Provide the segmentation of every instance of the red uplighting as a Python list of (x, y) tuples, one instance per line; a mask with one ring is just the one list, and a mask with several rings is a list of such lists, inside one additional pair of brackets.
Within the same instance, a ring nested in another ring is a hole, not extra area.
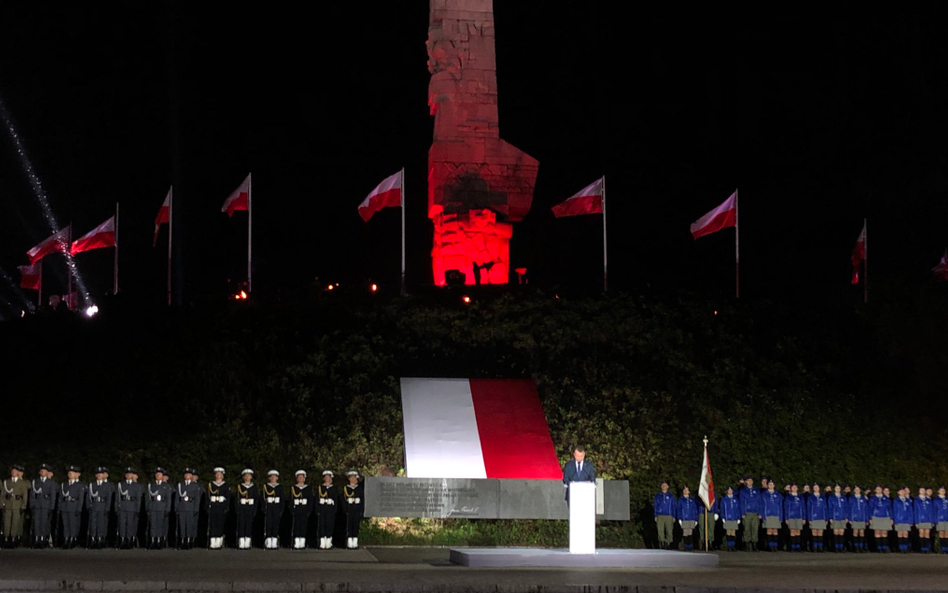
[(374, 283), (370, 285), (370, 288), (371, 292), (375, 293), (378, 289), (378, 288), (377, 284), (374, 284)]
[(466, 304), (470, 304), (471, 300), (472, 299), (468, 296), (466, 295), (462, 297), (462, 302)]
[(235, 300), (244, 300), (248, 299), (248, 294), (246, 291), (242, 290), (241, 291), (235, 294), (234, 296)]
[(327, 286), (327, 290), (331, 291), (334, 290), (335, 286), (331, 284)]
[(714, 312), (715, 317), (717, 314), (718, 316), (718, 312), (716, 309)]

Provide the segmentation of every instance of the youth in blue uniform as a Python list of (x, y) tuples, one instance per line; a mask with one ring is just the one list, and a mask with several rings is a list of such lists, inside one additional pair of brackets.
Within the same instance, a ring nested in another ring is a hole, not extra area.
[(762, 495), (761, 503), (764, 526), (766, 533), (768, 550), (772, 552), (777, 552), (777, 538), (781, 524), (784, 520), (783, 497), (780, 493), (775, 490), (775, 484), (771, 481), (767, 481), (768, 488)]
[(726, 536), (726, 551), (735, 551), (736, 547), (736, 532), (741, 520), (741, 514), (740, 501), (734, 494), (734, 489), (729, 486), (724, 495), (717, 501)]
[(834, 549), (837, 553), (845, 551), (844, 540), (846, 527), (849, 520), (849, 502), (846, 497), (842, 492), (842, 488), (840, 484), (836, 483), (833, 488), (833, 492), (826, 498), (827, 510), (827, 515), (831, 523), (831, 527), (833, 531), (833, 539)]
[(865, 539), (865, 530), (870, 518), (869, 499), (863, 495), (861, 487), (857, 485), (853, 489), (853, 493), (849, 500), (849, 521), (852, 528), (853, 536), (853, 548), (855, 552), (866, 553), (868, 549)]
[(802, 551), (801, 531), (806, 520), (806, 502), (803, 496), (800, 495), (798, 487), (795, 483), (791, 483), (791, 489), (790, 494), (784, 499), (784, 518), (790, 531), (790, 547), (791, 551)]
[(869, 506), (870, 528), (874, 531), (874, 535), (876, 540), (876, 551), (883, 553), (889, 553), (888, 537), (888, 533), (891, 529), (893, 524), (892, 517), (892, 507), (891, 502), (880, 485), (876, 485), (874, 494), (869, 500)]
[(677, 504), (676, 497), (669, 490), (669, 485), (667, 481), (661, 482), (661, 490), (655, 497), (653, 501), (654, 516), (658, 532), (659, 546), (662, 549), (669, 549), (673, 541), (674, 531), (674, 527), (677, 511)]
[(910, 490), (907, 485), (902, 485), (897, 492), (898, 496), (893, 501), (892, 505), (893, 511), (893, 519), (898, 539), (899, 551), (904, 554), (910, 552), (909, 539), (909, 533), (914, 522), (914, 512), (913, 503), (910, 497)]
[(811, 494), (805, 498), (806, 506), (806, 520), (810, 528), (812, 537), (812, 544), (811, 551), (816, 552), (823, 552), (823, 534), (826, 527), (827, 515), (826, 501), (818, 483), (814, 482), (812, 486)]
[(931, 552), (931, 545), (930, 534), (934, 521), (934, 507), (932, 499), (927, 495), (928, 487), (920, 487), (918, 491), (918, 495), (914, 502), (914, 521), (919, 534), (919, 543), (920, 551), (924, 554)]
[(933, 499), (933, 510), (935, 525), (939, 538), (941, 553), (948, 554), (948, 495), (944, 486), (938, 488), (937, 495)]
[(679, 523), (682, 529), (682, 538), (685, 551), (693, 550), (693, 531), (696, 525), (698, 517), (698, 508), (694, 499), (690, 497), (690, 489), (686, 484), (682, 490), (682, 495), (677, 502), (677, 515)]
[(742, 486), (738, 493), (741, 511), (741, 519), (744, 527), (743, 538), (746, 550), (753, 551), (757, 551), (758, 539), (758, 534), (762, 509), (762, 499), (761, 492), (755, 488), (753, 478), (746, 476), (740, 483), (744, 485)]

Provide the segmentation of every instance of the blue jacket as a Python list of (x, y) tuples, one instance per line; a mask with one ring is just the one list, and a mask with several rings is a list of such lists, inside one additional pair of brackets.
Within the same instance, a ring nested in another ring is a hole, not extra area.
[(680, 497), (677, 502), (677, 518), (681, 521), (697, 521), (698, 517), (698, 508), (696, 503), (696, 499), (689, 497)]
[(874, 493), (869, 499), (869, 514), (870, 518), (874, 517), (885, 518), (892, 518), (892, 504), (888, 497), (884, 495), (876, 496)]
[(932, 501), (933, 500), (927, 497), (923, 498), (920, 497), (915, 499), (914, 504), (914, 524), (927, 523), (934, 523), (934, 506)]
[(795, 519), (806, 519), (807, 515), (806, 511), (807, 507), (804, 497), (799, 495), (799, 492), (797, 495), (789, 494), (784, 498), (784, 517), (786, 520)]
[(828, 520), (826, 500), (822, 494), (814, 494), (812, 493), (805, 497), (806, 509), (806, 519), (810, 521)]
[(934, 522), (948, 522), (948, 497), (941, 497), (936, 495), (936, 496), (933, 500)]
[(765, 491), (762, 494), (762, 516), (766, 518), (769, 517), (778, 517), (782, 522), (784, 517), (783, 500), (783, 496), (775, 490), (773, 492)]
[(901, 524), (908, 524), (910, 525), (914, 523), (914, 513), (913, 504), (911, 498), (905, 498), (895, 497), (892, 502), (892, 510), (894, 523)]
[(758, 489), (745, 486), (740, 489), (738, 494), (742, 516), (750, 512), (761, 514), (763, 509), (761, 492)]
[(663, 493), (659, 492), (655, 497), (653, 503), (655, 517), (662, 516), (671, 516), (672, 518), (676, 518), (677, 514), (676, 496), (670, 492)]
[(725, 493), (718, 499), (715, 500), (720, 510), (721, 518), (725, 521), (739, 521), (741, 517), (740, 499), (735, 496), (728, 497)]
[(830, 493), (826, 498), (828, 518), (834, 521), (846, 521), (850, 518), (849, 507), (849, 502), (843, 493), (838, 496), (834, 493)]
[(853, 494), (849, 499), (849, 520), (852, 522), (868, 522), (870, 517), (869, 501), (867, 497), (861, 495), (857, 497)]

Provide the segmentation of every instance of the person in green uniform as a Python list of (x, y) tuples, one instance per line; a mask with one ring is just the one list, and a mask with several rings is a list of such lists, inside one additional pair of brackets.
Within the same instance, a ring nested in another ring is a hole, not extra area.
[(5, 546), (9, 548), (18, 547), (23, 534), (23, 518), (28, 502), (30, 486), (23, 478), (24, 468), (21, 464), (14, 464), (10, 470), (10, 478), (3, 481), (3, 492), (0, 496), (0, 508), (3, 512), (3, 524), (5, 539)]

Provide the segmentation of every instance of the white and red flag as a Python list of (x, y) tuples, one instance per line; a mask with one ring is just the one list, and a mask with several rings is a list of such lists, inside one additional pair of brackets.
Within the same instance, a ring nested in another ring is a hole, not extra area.
[(562, 472), (535, 384), (532, 380), (401, 378), (401, 387), (405, 438), (406, 476), (413, 478), (457, 478), (562, 479)]
[(708, 440), (704, 439), (704, 451), (701, 475), (699, 486), (698, 495), (704, 503), (707, 509), (711, 508), (715, 500), (715, 494), (713, 484), (712, 474), (707, 446)]
[(225, 201), (220, 211), (225, 212), (231, 217), (235, 211), (241, 210), (245, 211), (249, 209), (249, 203), (251, 179), (251, 175), (249, 173), (244, 181), (233, 191)]
[(556, 218), (571, 216), (603, 213), (603, 205), (602, 201), (604, 180), (601, 177), (566, 200), (551, 208)]
[(860, 283), (860, 269), (864, 260), (866, 259), (866, 226), (864, 222), (864, 226), (855, 244), (851, 258), (853, 269), (851, 283), (854, 285)]
[(398, 207), (402, 205), (403, 170), (386, 178), (368, 194), (358, 207), (358, 211), (363, 220), (367, 222), (377, 211), (387, 207)]
[(82, 237), (72, 243), (70, 250), (71, 255), (75, 256), (79, 253), (95, 249), (113, 247), (116, 245), (115, 232), (115, 217), (113, 216)]
[(735, 192), (729, 198), (712, 210), (707, 213), (692, 224), (690, 228), (690, 231), (694, 239), (716, 232), (725, 228), (736, 226), (736, 203), (737, 193)]
[(164, 224), (169, 223), (170, 217), (170, 212), (172, 192), (170, 188), (169, 191), (157, 214), (155, 221), (155, 227), (153, 241), (153, 247), (156, 245), (161, 225)]
[(69, 247), (69, 239), (71, 231), (70, 227), (66, 227), (55, 233), (29, 250), (27, 254), (31, 265), (35, 264), (48, 254), (58, 251), (66, 254)]
[(39, 290), (41, 283), (41, 272), (42, 270), (41, 263), (39, 263), (32, 265), (26, 265), (18, 266), (18, 269), (21, 275), (20, 288)]
[(932, 272), (936, 280), (943, 281), (948, 281), (948, 249), (946, 249), (940, 260), (939, 264), (932, 269)]

